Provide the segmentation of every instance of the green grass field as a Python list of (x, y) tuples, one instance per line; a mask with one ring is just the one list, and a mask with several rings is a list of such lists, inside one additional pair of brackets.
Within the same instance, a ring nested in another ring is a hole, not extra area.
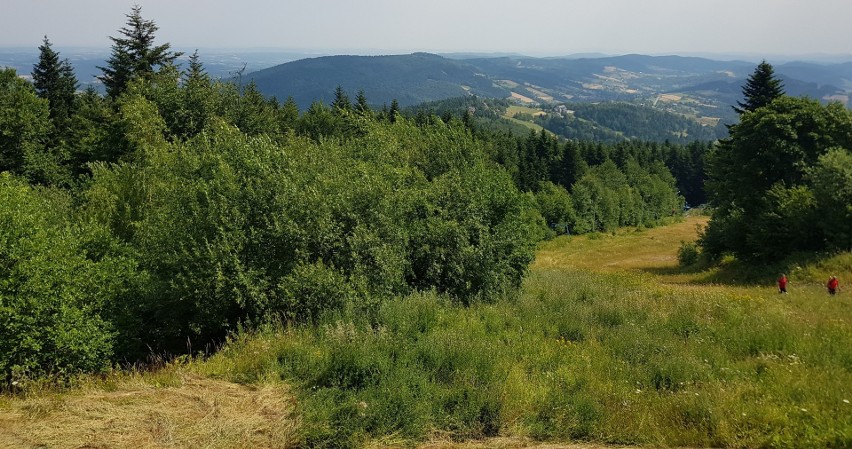
[[(819, 279), (835, 273), (842, 281), (852, 276), (849, 253), (770, 267), (745, 267), (729, 262), (720, 268), (681, 270), (675, 258), (680, 242), (693, 240), (704, 217), (689, 217), (682, 222), (654, 229), (558, 238), (543, 244), (521, 291), (494, 302), (463, 307), (437, 295), (425, 293), (329, 315), (313, 326), (272, 326), (235, 336), (220, 352), (208, 359), (174, 364), (156, 373), (141, 375), (142, 382), (186, 396), (199, 379), (219, 385), (234, 385), (230, 393), (257, 394), (270, 400), (270, 391), (292, 391), (292, 401), (281, 399), (281, 407), (293, 407), (286, 435), (275, 434), (277, 445), (317, 447), (408, 446), (429, 442), (429, 447), (450, 447), (465, 441), (519, 448), (539, 442), (666, 447), (852, 447), (852, 293), (846, 291), (829, 298)], [(62, 412), (62, 406), (43, 406), (35, 415), (22, 412), (45, 402), (45, 395), (0, 400), (0, 428), (25, 429)], [(774, 285), (775, 269), (789, 270), (790, 294), (777, 295)], [(239, 414), (258, 414), (257, 426), (272, 427), (259, 412), (250, 409)], [(121, 392), (128, 388), (115, 381), (101, 388)], [(276, 445), (253, 442), (257, 448)]]
[(508, 120), (538, 132), (540, 132), (544, 129), (539, 125), (530, 121), (516, 119), (514, 115), (520, 113), (527, 114), (533, 116), (541, 115), (545, 113), (540, 109), (516, 105), (512, 105), (507, 108), (503, 117)]

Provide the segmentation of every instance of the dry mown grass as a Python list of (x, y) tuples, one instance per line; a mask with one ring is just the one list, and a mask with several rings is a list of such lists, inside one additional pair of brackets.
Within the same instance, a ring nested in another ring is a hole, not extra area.
[(0, 448), (199, 448), (281, 448), (294, 446), (297, 423), (293, 415), (295, 401), (286, 388), (279, 384), (268, 384), (253, 388), (178, 372), (168, 374), (118, 375), (118, 379), (96, 382), (59, 395), (55, 392), (35, 393), (23, 398), (0, 399)]

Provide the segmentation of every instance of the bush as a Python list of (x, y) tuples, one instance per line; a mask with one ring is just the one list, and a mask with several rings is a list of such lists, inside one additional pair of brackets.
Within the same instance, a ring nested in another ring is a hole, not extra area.
[(700, 254), (700, 250), (696, 242), (689, 242), (681, 241), (681, 244), (678, 250), (677, 257), (681, 267), (688, 267), (696, 264), (699, 260)]
[[(127, 332), (123, 340), (143, 343), (136, 350), (184, 351), (187, 340), (203, 344), (223, 338), (242, 321), (257, 322), (272, 314), (303, 323), (358, 298), (394, 296), (418, 290), (446, 292), (461, 302), (492, 298), (519, 286), (533, 256), (541, 219), (532, 203), (515, 188), (508, 173), (488, 162), (483, 147), (469, 134), (443, 124), (418, 128), (401, 120), (392, 125), (353, 120), (361, 132), (345, 141), (323, 140), (319, 142), (290, 135), (274, 141), (264, 136), (249, 137), (219, 121), (188, 142), (139, 141), (134, 163), (94, 166), (92, 184), (86, 193), (87, 211), (138, 251), (141, 266), (152, 276), (128, 316), (139, 317), (120, 329)], [(142, 114), (132, 125), (140, 130), (157, 128), (158, 118)], [(149, 111), (142, 98), (128, 108)]]
[(132, 259), (120, 253), (109, 235), (88, 223), (71, 221), (70, 198), (62, 192), (32, 188), (8, 173), (0, 173), (0, 377), (7, 382), (16, 378), (49, 375), (64, 376), (82, 372), (98, 371), (109, 367), (114, 345), (115, 329), (106, 311), (117, 309), (129, 293), (129, 287), (136, 275)]

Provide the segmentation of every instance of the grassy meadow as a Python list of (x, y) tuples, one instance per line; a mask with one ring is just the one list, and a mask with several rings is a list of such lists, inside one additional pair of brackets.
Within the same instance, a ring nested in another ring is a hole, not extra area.
[[(493, 303), (464, 307), (429, 292), (328, 315), (310, 327), (271, 326), (236, 335), (213, 357), (177, 362), (150, 373), (118, 373), (105, 379), (84, 379), (79, 386), (63, 392), (35, 388), (21, 395), (0, 398), (0, 447), (374, 447), (427, 445), (431, 447), (523, 447), (542, 443), (669, 447), (851, 447), (852, 439), (852, 291), (829, 297), (822, 286), (831, 273), (844, 281), (852, 278), (852, 257), (848, 254), (780, 262), (776, 266), (748, 267), (727, 260), (721, 267), (679, 269), (676, 256), (680, 242), (693, 240), (705, 217), (691, 217), (662, 228), (580, 236), (563, 236), (543, 244), (521, 291)], [(790, 294), (778, 295), (773, 282), (780, 270), (788, 272)], [(116, 432), (138, 435), (132, 443), (113, 439)]]

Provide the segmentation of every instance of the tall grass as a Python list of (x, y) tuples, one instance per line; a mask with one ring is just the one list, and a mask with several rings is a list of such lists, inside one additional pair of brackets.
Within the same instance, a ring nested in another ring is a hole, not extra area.
[[(145, 387), (107, 379), (68, 396), (39, 395), (34, 400), (0, 397), (0, 446), (30, 447), (16, 443), (19, 435), (46, 441), (81, 441), (93, 425), (103, 429), (105, 447), (131, 447), (115, 438), (138, 434), (136, 446), (147, 439), (168, 436), (175, 447), (312, 447), (409, 446), (424, 441), (467, 441), (499, 436), (515, 441), (591, 441), (599, 443), (704, 447), (852, 447), (852, 294), (847, 290), (832, 298), (825, 293), (822, 278), (836, 273), (841, 281), (852, 278), (851, 254), (783, 262), (791, 282), (788, 295), (779, 295), (774, 285), (775, 267), (753, 267), (757, 282), (725, 284), (708, 280), (732, 267), (679, 271), (676, 259), (678, 243), (695, 237), (695, 219), (689, 218), (669, 227), (585, 237), (561, 237), (543, 245), (521, 291), (493, 303), (462, 306), (431, 292), (384, 301), (323, 316), (314, 325), (294, 327), (278, 324), (238, 333), (213, 357), (139, 376)], [(130, 422), (149, 423), (142, 416), (157, 416), (162, 425), (132, 428)], [(83, 416), (75, 410), (104, 408), (107, 412)], [(104, 437), (112, 427), (114, 439)]]
[(246, 383), (271, 375), (295, 384), (303, 423), (300, 443), (316, 447), (355, 447), (370, 441), (409, 442), (438, 437), (460, 440), (501, 435), (552, 441), (581, 440), (626, 444), (752, 447), (849, 447), (852, 443), (852, 337), (848, 297), (826, 298), (821, 291), (779, 297), (772, 289), (735, 290), (713, 287), (685, 287), (654, 284), (648, 274), (597, 274), (577, 269), (536, 269), (527, 280), (522, 294), (494, 303), (461, 307), (431, 293), (386, 302), (372, 317), (350, 312), (326, 317), (319, 326), (299, 328), (269, 328), (256, 335), (241, 335), (207, 364), (211, 374)]

